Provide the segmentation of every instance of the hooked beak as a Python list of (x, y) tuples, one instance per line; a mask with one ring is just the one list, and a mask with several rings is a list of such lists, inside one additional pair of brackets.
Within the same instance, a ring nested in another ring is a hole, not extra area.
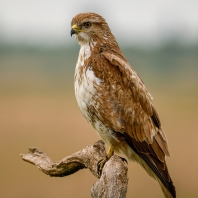
[(72, 35), (76, 33), (74, 29), (72, 28), (70, 32), (71, 38), (72, 36)]
[(70, 32), (71, 38), (72, 36), (72, 35), (80, 32), (80, 31), (77, 25), (75, 25), (77, 24), (73, 25), (71, 30)]
[(77, 34), (81, 32), (88, 32), (85, 30), (83, 30), (79, 28), (77, 24), (73, 25), (71, 31), (70, 32), (71, 38), (73, 34)]

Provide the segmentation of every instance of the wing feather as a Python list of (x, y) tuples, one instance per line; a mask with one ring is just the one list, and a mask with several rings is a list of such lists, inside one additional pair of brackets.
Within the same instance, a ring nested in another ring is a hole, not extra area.
[[(117, 100), (122, 104), (122, 108), (126, 110), (123, 111), (124, 114), (123, 117), (126, 122), (134, 126), (134, 130), (126, 131), (139, 142), (145, 141), (149, 144), (152, 144), (153, 140), (156, 136), (158, 144), (161, 149), (165, 154), (165, 155), (169, 156), (168, 148), (167, 144), (167, 140), (165, 136), (161, 127), (161, 123), (158, 115), (152, 103), (152, 96), (147, 90), (143, 82), (139, 77), (136, 72), (132, 69), (128, 62), (127, 62), (120, 57), (110, 52), (105, 51), (100, 54), (100, 58), (104, 59), (102, 55), (109, 61), (106, 62), (104, 70), (108, 69), (108, 73), (112, 73), (111, 74), (112, 85), (115, 78), (115, 76), (117, 80), (118, 78), (119, 86), (115, 87), (118, 91)], [(131, 111), (126, 111), (130, 106), (133, 110)], [(112, 66), (115, 69), (112, 72)], [(133, 117), (131, 120), (131, 116)]]
[[(167, 189), (174, 195), (174, 187), (167, 168), (165, 160), (165, 155), (169, 156), (169, 154), (166, 137), (162, 129), (158, 114), (152, 103), (152, 97), (146, 88), (143, 82), (136, 73), (125, 60), (122, 59), (118, 56), (106, 51), (95, 56), (92, 62), (93, 71), (98, 78), (102, 79), (102, 83), (98, 89), (100, 89), (99, 93), (102, 93), (101, 98), (102, 98), (103, 108), (103, 116), (98, 116), (102, 122), (106, 124), (107, 127), (118, 133), (122, 133), (127, 143), (147, 164)], [(104, 98), (102, 95), (107, 95)]]
[[(106, 117), (98, 116), (106, 120), (103, 122), (109, 123), (109, 127), (116, 131), (128, 133), (130, 137), (136, 141), (135, 145), (137, 150), (140, 152), (147, 153), (162, 162), (165, 160), (165, 155), (169, 155), (166, 138), (161, 127), (161, 123), (158, 116), (157, 112), (153, 106), (152, 102), (152, 98), (150, 94), (147, 90), (143, 82), (136, 73), (124, 59), (124, 61), (118, 56), (111, 53), (105, 51), (95, 56), (94, 60), (92, 60), (92, 64), (93, 70), (97, 77), (101, 79), (105, 84), (99, 88), (98, 92), (103, 93), (110, 93), (110, 96), (108, 96), (102, 101), (103, 105), (101, 105), (104, 111), (106, 111), (102, 115)], [(122, 124), (118, 123), (122, 119)], [(111, 109), (114, 109), (114, 112), (112, 113)], [(106, 90), (101, 90), (105, 88)]]

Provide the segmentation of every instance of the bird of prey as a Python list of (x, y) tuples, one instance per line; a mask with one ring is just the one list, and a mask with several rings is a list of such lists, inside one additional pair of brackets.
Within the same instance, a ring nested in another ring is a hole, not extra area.
[(103, 159), (100, 165), (101, 170), (104, 164), (115, 152), (122, 153), (130, 160), (136, 161), (145, 169), (148, 174), (158, 181), (166, 198), (176, 198), (176, 192), (166, 164), (165, 157), (169, 155), (167, 143), (167, 139), (163, 131), (159, 117), (152, 101), (152, 96), (147, 90), (142, 80), (130, 65), (122, 53), (116, 40), (104, 18), (96, 13), (79, 13), (71, 20), (71, 37), (74, 33), (76, 39), (80, 45), (80, 50), (78, 59), (76, 65), (74, 80), (75, 80), (75, 94), (78, 105), (83, 115), (87, 120), (91, 124), (98, 134), (110, 147), (107, 153), (107, 157)]

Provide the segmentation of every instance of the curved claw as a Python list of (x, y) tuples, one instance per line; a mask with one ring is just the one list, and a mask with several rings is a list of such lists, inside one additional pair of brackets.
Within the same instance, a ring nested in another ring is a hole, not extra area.
[(99, 161), (98, 160), (97, 167), (97, 172), (100, 177), (102, 173), (102, 170), (105, 164), (114, 154), (114, 145), (111, 145), (109, 148), (108, 153), (107, 151), (107, 156), (106, 156), (102, 159)]
[(124, 163), (128, 164), (128, 161), (124, 158), (119, 156), (123, 162), (126, 162)]
[(108, 158), (106, 155), (105, 157), (98, 161), (97, 166), (97, 173), (100, 177), (102, 173), (102, 170), (105, 164), (108, 160)]

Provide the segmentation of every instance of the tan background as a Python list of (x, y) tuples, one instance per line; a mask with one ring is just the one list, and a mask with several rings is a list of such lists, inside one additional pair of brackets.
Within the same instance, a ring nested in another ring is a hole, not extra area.
[[(0, 196), (9, 198), (54, 197), (90, 197), (90, 189), (92, 185), (96, 180), (88, 170), (82, 170), (75, 174), (68, 177), (60, 178), (52, 178), (42, 173), (35, 167), (21, 160), (19, 154), (26, 153), (29, 147), (38, 147), (48, 154), (52, 159), (56, 161), (91, 144), (99, 139), (96, 133), (88, 124), (80, 113), (75, 100), (73, 89), (73, 80), (74, 68), (78, 52), (78, 48), (73, 49), (51, 50), (44, 51), (23, 49), (19, 50), (7, 48), (1, 51), (0, 94), (0, 154), (1, 158), (0, 181)], [(178, 197), (185, 198), (198, 197), (198, 190), (197, 186), (198, 182), (198, 159), (197, 154), (198, 146), (197, 142), (198, 136), (197, 130), (198, 118), (197, 92), (198, 88), (197, 68), (198, 58), (195, 51), (177, 49), (176, 52), (172, 52), (168, 49), (163, 49), (156, 51), (143, 51), (124, 49), (125, 54), (144, 81), (154, 98), (154, 103), (157, 109), (168, 138), (171, 157), (167, 159), (168, 166), (178, 193)], [(139, 165), (131, 162), (129, 165), (129, 180), (128, 197), (163, 197), (158, 184), (154, 180), (149, 177)], [(169, 68), (161, 66), (168, 64)]]
[[(155, 105), (168, 138), (171, 157), (167, 159), (169, 170), (176, 187), (179, 198), (198, 198), (198, 86), (198, 1), (191, 0), (169, 1), (163, 1), (153, 0), (145, 1), (127, 0), (123, 1), (115, 0), (102, 1), (98, 0), (22, 0), (18, 1), (8, 0), (0, 2), (0, 163), (0, 198), (85, 198), (90, 197), (90, 188), (96, 180), (88, 170), (82, 170), (75, 174), (68, 177), (58, 178), (52, 178), (40, 172), (36, 167), (22, 161), (19, 154), (28, 152), (28, 147), (38, 147), (48, 154), (55, 162), (77, 151), (100, 139), (80, 113), (75, 100), (73, 88), (73, 78), (75, 65), (78, 55), (79, 47), (75, 40), (69, 36), (71, 18), (77, 13), (90, 11), (99, 13), (106, 18), (124, 53), (128, 60), (144, 81), (148, 89), (153, 96)], [(149, 177), (140, 166), (135, 163), (129, 162), (129, 179), (128, 198), (158, 198), (163, 196), (159, 186), (156, 181)]]

